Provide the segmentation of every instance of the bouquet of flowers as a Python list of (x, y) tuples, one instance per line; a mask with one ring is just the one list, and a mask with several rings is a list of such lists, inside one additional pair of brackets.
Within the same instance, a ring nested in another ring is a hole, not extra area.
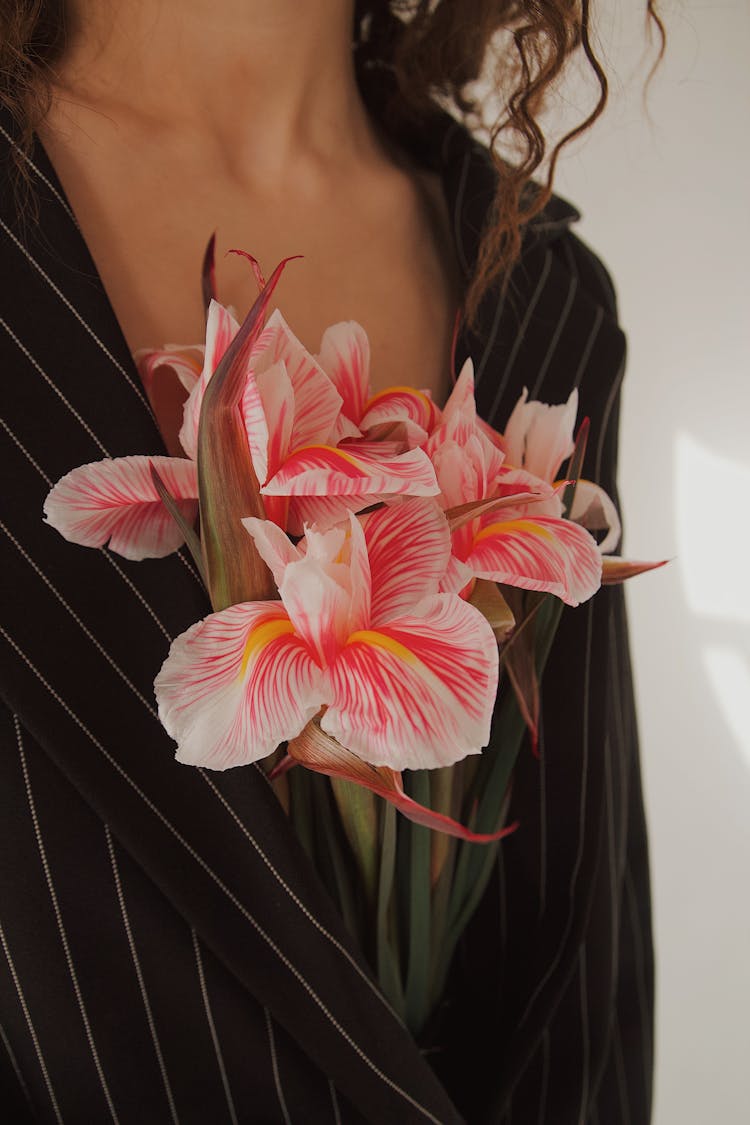
[(559, 407), (528, 401), (525, 391), (501, 435), (476, 416), (471, 361), (464, 366), (443, 409), (426, 393), (405, 385), (370, 394), (368, 337), (356, 322), (337, 323), (326, 331), (316, 357), (305, 349), (270, 302), (286, 261), (266, 281), (248, 254), (261, 293), (241, 325), (215, 298), (212, 242), (202, 271), (208, 321), (205, 347), (170, 347), (136, 357), (148, 391), (169, 367), (188, 391), (180, 437), (185, 457), (131, 456), (78, 467), (56, 484), (44, 504), (47, 521), (71, 541), (96, 548), (104, 545), (130, 559), (162, 557), (187, 543), (205, 582), (214, 611), (175, 640), (154, 683), (161, 721), (177, 743), (178, 762), (220, 770), (259, 762), (394, 1008), (418, 1037), (440, 1006), (455, 947), (484, 891), (501, 838), (517, 827), (506, 823), (510, 778), (526, 729), (536, 749), (540, 679), (562, 607), (588, 600), (603, 583), (621, 580), (661, 563), (633, 563), (608, 554), (620, 537), (617, 513), (604, 491), (580, 476), (588, 427), (584, 421), (573, 439), (578, 394)]

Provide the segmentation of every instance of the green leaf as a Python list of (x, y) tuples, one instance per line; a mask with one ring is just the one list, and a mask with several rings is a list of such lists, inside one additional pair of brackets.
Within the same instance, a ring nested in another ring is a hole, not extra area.
[[(408, 829), (410, 858), (409, 867), (408, 958), (406, 982), (406, 1022), (413, 1034), (417, 1035), (422, 1029), (429, 1014), (430, 989), (431, 927), (431, 841), (429, 829), (410, 822)], [(424, 806), (430, 798), (430, 781), (428, 771), (418, 771), (410, 775), (410, 786), (414, 799)]]
[(198, 438), (198, 472), (202, 543), (212, 604), (215, 612), (241, 602), (269, 599), (276, 596), (276, 589), (269, 571), (241, 523), (242, 517), (266, 517), (239, 406), (246, 383), (248, 361), (254, 344), (263, 327), (266, 310), (287, 260), (279, 264), (248, 314), (207, 385), (201, 409)]
[(192, 525), (188, 523), (178, 503), (168, 490), (161, 477), (154, 465), (150, 462), (150, 471), (153, 483), (163, 504), (181, 531), (193, 559), (197, 567), (202, 580), (207, 587), (207, 581), (200, 541)]
[(382, 989), (392, 1007), (403, 1021), (405, 1015), (405, 1001), (398, 954), (398, 937), (393, 896), (397, 843), (396, 809), (386, 802), (383, 809), (376, 924), (376, 955), (378, 979)]
[(373, 908), (376, 899), (378, 875), (379, 823), (379, 812), (377, 799), (372, 791), (346, 780), (331, 777), (331, 786), (342, 824), (363, 881), (367, 903)]

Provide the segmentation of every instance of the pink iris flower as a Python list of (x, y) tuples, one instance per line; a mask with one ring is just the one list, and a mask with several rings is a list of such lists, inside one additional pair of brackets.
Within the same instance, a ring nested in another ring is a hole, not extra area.
[[(342, 398), (322, 368), (298, 341), (277, 310), (258, 335), (249, 354), (240, 411), (267, 515), (282, 526), (288, 523), (300, 533), (304, 519), (334, 522), (351, 509), (360, 510), (384, 495), (435, 495), (438, 489), (431, 463), (423, 452), (398, 443), (361, 441), (361, 432), (342, 415)], [(155, 467), (189, 524), (194, 523), (198, 509), (198, 433), (201, 408), (208, 383), (240, 328), (232, 313), (213, 299), (208, 309), (206, 343), (200, 372), (197, 366), (198, 349), (173, 347), (154, 353), (139, 353), (137, 360), (149, 393), (153, 393), (160, 367), (170, 366), (189, 393), (179, 437), (186, 458), (137, 456), (106, 460), (79, 467), (62, 478), (49, 494), (44, 508), (47, 521), (70, 541), (97, 548), (109, 542), (112, 549), (130, 559), (165, 556), (183, 545), (184, 535), (162, 505), (149, 468)], [(335, 443), (349, 439), (343, 448)]]
[[(567, 439), (563, 447), (558, 434), (548, 434), (539, 442), (540, 458), (513, 464), (505, 451), (515, 449), (514, 430), (495, 441), (476, 417), (472, 361), (467, 361), (444, 409), (442, 419), (424, 446), (434, 465), (445, 509), (455, 509), (470, 502), (503, 497), (502, 510), (489, 510), (460, 524), (453, 532), (452, 556), (442, 589), (469, 592), (474, 579), (486, 579), (528, 590), (552, 593), (570, 605), (576, 605), (591, 597), (601, 585), (602, 559), (593, 537), (582, 527), (563, 516), (562, 501), (550, 479), (549, 466), (571, 452)], [(545, 477), (535, 474), (534, 469), (544, 469)]]
[(441, 412), (432, 399), (429, 390), (419, 390), (409, 386), (393, 386), (372, 395), (370, 383), (370, 351), (368, 338), (363, 328), (355, 321), (337, 323), (326, 330), (317, 359), (342, 398), (342, 415), (349, 424), (349, 434), (341, 436), (363, 435), (374, 441), (389, 436), (402, 440), (408, 448), (422, 446), (440, 420)]
[(456, 595), (438, 591), (452, 548), (447, 520), (434, 500), (405, 499), (322, 532), (309, 528), (298, 547), (272, 522), (251, 518), (244, 522), (278, 587), (280, 600), (237, 604), (205, 618), (175, 640), (155, 683), (161, 721), (178, 744), (178, 761), (221, 770), (267, 757), (284, 740), (294, 740), (317, 715), (320, 729), (365, 763), (394, 770), (444, 767), (477, 752), (487, 743), (498, 678), (498, 648), (491, 627), (479, 611)]

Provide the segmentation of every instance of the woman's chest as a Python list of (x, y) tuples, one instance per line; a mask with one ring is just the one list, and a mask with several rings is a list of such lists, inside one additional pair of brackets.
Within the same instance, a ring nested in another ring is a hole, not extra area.
[[(287, 266), (275, 298), (293, 331), (310, 351), (317, 352), (324, 328), (340, 320), (358, 320), (370, 339), (372, 390), (399, 383), (428, 388), (440, 402), (449, 386), (450, 346), (459, 293), (447, 218), (442, 212), (439, 183), (394, 170), (349, 184), (336, 183), (328, 194), (297, 193), (280, 185), (278, 191), (255, 192), (214, 171), (202, 178), (158, 163), (122, 163), (122, 153), (84, 150), (47, 135), (43, 139), (71, 203), (121, 329), (130, 350), (203, 342), (204, 318), (201, 290), (201, 264), (208, 238), (217, 232), (216, 285), (218, 299), (242, 317), (257, 296), (257, 285), (248, 261), (226, 252), (233, 248), (253, 253), (267, 275), (281, 258), (302, 255)], [(157, 410), (162, 431), (173, 433), (183, 398), (176, 384), (162, 394)]]

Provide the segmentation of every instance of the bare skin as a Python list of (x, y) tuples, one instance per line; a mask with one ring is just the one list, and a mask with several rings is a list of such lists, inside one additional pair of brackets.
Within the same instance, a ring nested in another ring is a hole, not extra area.
[[(405, 165), (385, 148), (360, 99), (354, 77), (350, 48), (351, 0), (163, 0), (158, 4), (144, 0), (74, 0), (70, 43), (58, 69), (53, 106), (39, 133), (75, 211), (130, 349), (203, 341), (204, 321), (199, 288), (200, 261), (210, 233), (218, 231), (218, 296), (243, 314), (258, 292), (246, 262), (223, 253), (232, 246), (252, 251), (268, 273), (281, 257), (302, 253), (305, 260), (290, 264), (278, 291), (278, 302), (293, 330), (310, 350), (317, 351), (324, 327), (341, 319), (358, 319), (371, 337), (373, 389), (400, 382), (429, 388), (440, 402), (448, 389), (450, 342), (458, 299), (457, 275), (447, 217), (438, 180)], [(158, 420), (168, 445), (175, 453), (182, 397), (175, 385), (157, 403)]]

